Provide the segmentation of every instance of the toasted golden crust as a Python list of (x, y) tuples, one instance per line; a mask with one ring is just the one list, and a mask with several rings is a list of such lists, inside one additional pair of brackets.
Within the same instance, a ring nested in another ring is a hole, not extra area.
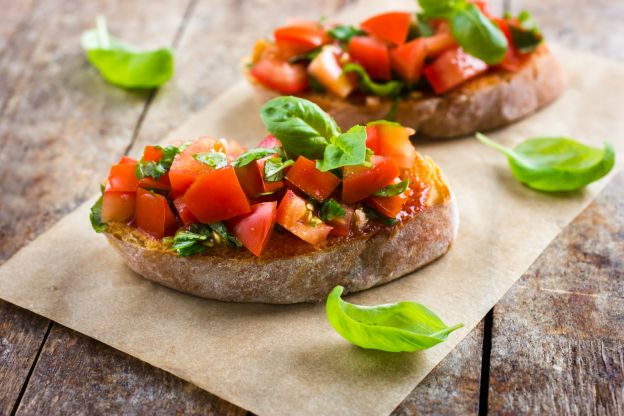
[[(418, 136), (433, 138), (451, 138), (502, 127), (531, 114), (553, 101), (562, 93), (565, 87), (565, 76), (556, 59), (544, 44), (535, 52), (519, 71), (513, 73), (499, 71), (486, 73), (441, 96), (424, 96), (416, 94), (409, 98), (401, 100), (396, 110), (395, 121), (416, 130)], [(344, 129), (373, 120), (384, 119), (392, 109), (393, 101), (386, 99), (371, 98), (367, 100), (357, 99), (344, 100), (328, 94), (311, 92), (300, 96), (315, 102), (334, 117), (339, 125)], [(255, 83), (259, 98), (263, 103), (277, 94)]]

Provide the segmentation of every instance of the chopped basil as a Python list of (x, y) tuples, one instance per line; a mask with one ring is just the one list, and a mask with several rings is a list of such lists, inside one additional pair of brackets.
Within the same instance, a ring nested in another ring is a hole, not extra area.
[(210, 151), (212, 152), (208, 152), (195, 154), (193, 156), (196, 160), (205, 164), (213, 168), (218, 169), (227, 166), (227, 157), (224, 153), (220, 152)]
[(242, 247), (242, 243), (234, 236), (228, 232), (223, 223), (219, 222), (212, 224), (193, 224), (187, 229), (179, 230), (175, 235), (171, 241), (170, 237), (166, 242), (168, 246), (180, 256), (188, 256), (205, 252), (209, 247), (225, 242), (237, 247)]
[(352, 37), (356, 36), (367, 35), (364, 31), (351, 25), (337, 25), (328, 31), (328, 34), (333, 38), (339, 41), (344, 43), (348, 43)]
[(144, 161), (141, 159), (137, 164), (135, 171), (135, 175), (138, 179), (142, 179), (146, 177), (150, 177), (157, 180), (163, 175), (167, 174), (176, 155), (180, 152), (180, 148), (173, 146), (169, 146), (163, 147), (159, 146), (155, 146), (163, 151), (163, 155), (160, 161), (156, 162), (152, 161)]
[(397, 183), (391, 184), (385, 187), (374, 193), (375, 196), (386, 197), (391, 197), (402, 194), (407, 190), (409, 183), (409, 178)]
[(361, 65), (350, 62), (344, 65), (343, 70), (344, 73), (355, 72), (359, 77), (359, 86), (362, 91), (368, 93), (378, 96), (389, 97), (395, 97), (400, 94), (404, 86), (403, 82), (394, 80), (383, 83), (378, 83), (373, 81), (365, 70)]
[(107, 228), (106, 224), (102, 222), (102, 218), (101, 216), (102, 212), (103, 196), (103, 186), (101, 186), (101, 195), (91, 208), (89, 218), (92, 226), (94, 230), (98, 233), (104, 232)]
[(283, 161), (281, 157), (274, 157), (266, 160), (264, 168), (264, 179), (269, 182), (276, 182), (282, 180), (284, 177), (284, 169), (294, 164), (294, 160), (289, 160)]
[(517, 18), (520, 23), (520, 28), (516, 25), (509, 25), (510, 32), (513, 44), (522, 53), (528, 53), (533, 51), (543, 42), (543, 36), (532, 16), (528, 11), (522, 11)]
[(317, 168), (322, 171), (329, 171), (344, 166), (361, 165), (366, 159), (366, 127), (357, 125), (353, 127), (344, 133), (331, 140), (330, 144), (326, 146), (322, 160), (317, 161)]
[(275, 148), (270, 149), (264, 148), (252, 148), (238, 156), (236, 160), (231, 164), (236, 168), (244, 167), (254, 161), (279, 152), (279, 149)]
[(366, 215), (369, 219), (376, 220), (383, 224), (387, 226), (393, 226), (397, 224), (398, 220), (395, 218), (391, 218), (386, 216), (379, 213), (373, 209), (365, 206), (364, 211)]
[(319, 211), (320, 218), (324, 221), (330, 221), (337, 218), (344, 218), (346, 214), (345, 209), (335, 200), (332, 198), (323, 203)]

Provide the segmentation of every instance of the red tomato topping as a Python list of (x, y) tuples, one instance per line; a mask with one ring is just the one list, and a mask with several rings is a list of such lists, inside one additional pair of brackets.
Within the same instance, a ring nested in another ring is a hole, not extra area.
[(302, 54), (310, 51), (330, 41), (328, 36), (323, 27), (316, 23), (311, 22), (309, 23), (304, 23), (291, 25), (277, 29), (274, 33), (275, 42), (280, 48), (293, 54)]
[(273, 201), (251, 205), (251, 212), (243, 216), (237, 217), (227, 222), (228, 228), (241, 242), (245, 247), (251, 251), (254, 255), (259, 256), (268, 242), (275, 223), (277, 207), (277, 202)]
[(235, 171), (241, 186), (247, 196), (251, 198), (255, 198), (261, 194), (274, 192), (280, 189), (284, 186), (284, 181), (270, 182), (265, 180), (264, 175), (265, 161), (276, 156), (267, 156), (267, 157), (254, 161), (242, 167), (235, 168)]
[(367, 137), (367, 146), (377, 155), (391, 157), (400, 169), (410, 169), (413, 165), (416, 155), (416, 151), (410, 141), (409, 137), (414, 134), (414, 130), (395, 123), (383, 122), (371, 123), (366, 127)]
[[(409, 189), (403, 193), (395, 196), (389, 197), (380, 197), (374, 196), (366, 200), (366, 202), (379, 213), (387, 217), (394, 218), (397, 216), (402, 209), (403, 205), (407, 202)], [(396, 183), (400, 182), (400, 178), (396, 178), (393, 182)]]
[(144, 148), (144, 150), (142, 158), (143, 161), (152, 161), (157, 162), (161, 160), (163, 155), (163, 153), (162, 149), (156, 146), (149, 146), (149, 145)]
[(442, 32), (429, 37), (424, 38), (426, 55), (429, 57), (435, 57), (439, 55), (443, 52), (453, 48), (457, 47), (457, 43), (451, 33), (446, 32)]
[(400, 175), (400, 171), (393, 159), (387, 157), (374, 155), (371, 159), (373, 167), (353, 166), (348, 166), (343, 169), (343, 183), (342, 198), (344, 203), (354, 203), (363, 200), (382, 188), (392, 183), (395, 178)]
[(466, 53), (459, 47), (447, 51), (441, 55), (431, 64), (425, 68), (424, 73), (427, 79), (436, 93), (441, 94), (482, 73), (488, 70), (488, 65), (484, 62)]
[(163, 175), (157, 181), (150, 177), (146, 177), (140, 180), (138, 186), (144, 189), (158, 191), (158, 193), (169, 194), (171, 187), (168, 175)]
[(130, 193), (105, 191), (103, 197), (103, 199), (101, 216), (104, 223), (115, 222), (127, 223), (133, 219), (135, 210), (135, 203), (136, 195), (134, 192)]
[(177, 211), (180, 218), (185, 226), (198, 222), (197, 218), (193, 215), (189, 208), (188, 208), (184, 202), (183, 197), (179, 197), (173, 201), (173, 203)]
[(308, 159), (300, 155), (297, 160), (287, 173), (286, 178), (289, 182), (304, 192), (308, 195), (321, 202), (328, 198), (340, 183), (340, 178), (329, 172), (322, 172), (316, 168), (316, 162)]
[(204, 174), (197, 178), (184, 194), (183, 201), (198, 220), (203, 223), (208, 224), (232, 218), (239, 215), (249, 213), (250, 209), (247, 199), (234, 170), (230, 165)]
[(340, 48), (333, 46), (325, 46), (322, 50), (312, 61), (308, 67), (308, 72), (313, 76), (325, 87), (334, 94), (342, 98), (347, 97), (356, 86), (356, 83), (342, 71), (342, 67), (338, 61), (338, 54), (341, 53)]
[(305, 67), (299, 64), (289, 64), (288, 62), (275, 59), (263, 59), (256, 63), (250, 70), (251, 75), (262, 84), (267, 87), (283, 94), (295, 94), (305, 91), (308, 87), (308, 80)]
[(175, 156), (169, 172), (169, 177), (171, 185), (172, 195), (175, 197), (182, 195), (194, 181), (198, 177), (213, 170), (210, 166), (198, 161), (194, 157), (195, 154), (216, 151), (223, 145), (211, 138), (202, 138), (195, 141), (181, 153)]
[(365, 68), (369, 75), (373, 78), (384, 80), (390, 80), (391, 73), (389, 53), (387, 45), (382, 41), (373, 37), (363, 36), (355, 36), (351, 38), (348, 47), (348, 51), (351, 57)]
[(276, 137), (272, 135), (268, 135), (267, 137), (262, 140), (258, 146), (258, 147), (271, 149), (274, 148), (278, 148), (282, 146), (280, 141)]
[(342, 207), (345, 211), (345, 216), (342, 218), (335, 218), (328, 221), (328, 224), (334, 228), (330, 231), (330, 235), (335, 236), (348, 236), (350, 232), (352, 222), (354, 213), (354, 209), (346, 206), (342, 204)]
[(333, 227), (327, 225), (318, 218), (314, 223), (305, 221), (305, 217), (308, 211), (306, 205), (306, 201), (289, 190), (284, 196), (278, 207), (277, 213), (276, 222), (292, 233), (310, 244), (315, 245), (325, 240)]
[(495, 22), (504, 34), (507, 39), (508, 45), (507, 51), (503, 60), (498, 66), (500, 68), (506, 71), (515, 72), (519, 70), (527, 60), (529, 55), (521, 54), (513, 44), (508, 21), (501, 19), (494, 19)]
[(137, 162), (136, 160), (127, 156), (122, 156), (119, 161), (118, 164), (136, 164)]
[(426, 56), (425, 38), (418, 38), (414, 40), (397, 47), (390, 51), (390, 55), (393, 69), (406, 81), (410, 83), (416, 82), (420, 77)]
[(140, 228), (155, 238), (160, 239), (166, 235), (171, 235), (176, 231), (177, 225), (176, 219), (165, 197), (139, 188), (136, 195), (135, 224)]
[(368, 33), (388, 42), (398, 45), (402, 45), (405, 41), (408, 35), (411, 18), (410, 13), (404, 12), (389, 12), (377, 15), (370, 18), (361, 23), (360, 27)]
[(105, 189), (106, 191), (117, 192), (135, 192), (137, 189), (139, 181), (135, 175), (135, 169), (138, 161), (128, 158), (123, 159), (117, 164), (111, 167)]

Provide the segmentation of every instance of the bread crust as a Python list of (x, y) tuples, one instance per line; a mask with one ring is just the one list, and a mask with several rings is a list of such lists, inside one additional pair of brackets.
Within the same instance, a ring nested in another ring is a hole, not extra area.
[[(416, 95), (400, 101), (396, 110), (395, 120), (405, 126), (413, 128), (418, 136), (439, 139), (457, 137), (497, 128), (510, 124), (531, 114), (550, 103), (562, 93), (565, 87), (565, 76), (556, 59), (546, 45), (541, 45), (517, 72), (490, 71), (465, 83), (442, 96), (428, 96)], [(346, 129), (356, 124), (363, 124), (370, 121), (386, 118), (393, 106), (393, 100), (372, 98), (367, 105), (363, 100), (352, 99), (346, 100), (324, 93), (310, 92), (299, 95), (303, 98), (313, 101), (333, 116), (342, 129)], [(276, 96), (276, 93), (254, 82), (259, 99), (263, 102)]]
[(264, 259), (249, 255), (232, 257), (206, 254), (187, 257), (180, 257), (156, 244), (149, 246), (135, 235), (136, 231), (128, 226), (116, 227), (116, 231), (106, 233), (109, 242), (124, 259), (132, 270), (150, 280), (183, 292), (207, 298), (225, 301), (282, 304), (323, 301), (331, 290), (337, 285), (343, 285), (346, 292), (356, 292), (391, 281), (407, 274), (433, 261), (447, 252), (457, 232), (458, 214), (455, 199), (451, 196), (445, 203), (427, 207), (420, 213), (401, 225), (384, 229), (376, 234), (289, 257)]

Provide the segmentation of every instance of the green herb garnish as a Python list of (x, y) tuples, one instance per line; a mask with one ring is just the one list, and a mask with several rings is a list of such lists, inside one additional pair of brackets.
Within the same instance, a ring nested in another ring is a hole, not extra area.
[(167, 174), (175, 157), (182, 150), (175, 146), (168, 146), (164, 147), (158, 146), (154, 147), (161, 149), (163, 153), (161, 160), (157, 162), (153, 161), (144, 161), (142, 158), (137, 164), (135, 171), (135, 175), (138, 179), (142, 179), (146, 177), (150, 177), (157, 181), (163, 175)]
[(205, 252), (208, 248), (221, 243), (228, 243), (236, 247), (242, 247), (242, 243), (233, 235), (228, 232), (223, 223), (219, 222), (212, 224), (194, 224), (186, 229), (180, 230), (176, 233), (171, 241), (170, 237), (167, 243), (170, 249), (174, 251), (180, 256), (188, 256)]
[(324, 202), (321, 206), (319, 213), (319, 217), (324, 221), (330, 221), (339, 218), (344, 218), (346, 214), (345, 210), (337, 201), (331, 198)]
[(281, 181), (284, 177), (284, 169), (294, 164), (294, 160), (287, 160), (283, 161), (281, 157), (275, 157), (266, 160), (264, 168), (264, 179), (269, 182), (276, 182)]
[(231, 164), (236, 168), (244, 167), (254, 161), (279, 152), (279, 149), (275, 148), (270, 149), (264, 148), (252, 148), (238, 156), (236, 160)]
[(531, 14), (527, 11), (522, 11), (517, 18), (521, 26), (519, 27), (515, 25), (509, 25), (510, 32), (513, 44), (522, 53), (528, 53), (533, 51), (543, 42), (543, 36)]
[(366, 146), (366, 127), (357, 125), (348, 130), (347, 132), (331, 139), (329, 144), (325, 147), (323, 159), (317, 162), (317, 168), (322, 171), (328, 171), (345, 166), (362, 165), (366, 160), (367, 149)]
[(407, 190), (409, 183), (409, 178), (397, 183), (391, 184), (381, 189), (373, 194), (374, 196), (387, 197), (391, 197), (402, 194)]
[(98, 233), (104, 232), (107, 228), (106, 224), (102, 222), (102, 212), (103, 196), (104, 188), (105, 187), (101, 186), (101, 195), (91, 208), (89, 218), (93, 229)]
[(192, 156), (197, 160), (215, 169), (223, 168), (223, 167), (227, 166), (227, 157), (224, 153), (220, 152), (210, 151), (212, 152), (208, 152), (195, 154)]
[(352, 37), (357, 36), (366, 35), (366, 32), (360, 29), (350, 25), (337, 25), (328, 31), (328, 34), (333, 38), (339, 41), (344, 43), (348, 43)]
[(395, 218), (388, 217), (384, 215), (379, 213), (373, 209), (368, 207), (364, 207), (364, 212), (365, 214), (369, 219), (376, 220), (387, 226), (392, 226), (396, 225), (399, 221)]
[(400, 94), (404, 86), (403, 82), (394, 80), (383, 83), (378, 83), (373, 81), (365, 70), (361, 65), (350, 62), (344, 65), (343, 70), (344, 73), (355, 72), (359, 77), (359, 84), (360, 88), (363, 92), (372, 94), (377, 96), (390, 97), (395, 97)]

